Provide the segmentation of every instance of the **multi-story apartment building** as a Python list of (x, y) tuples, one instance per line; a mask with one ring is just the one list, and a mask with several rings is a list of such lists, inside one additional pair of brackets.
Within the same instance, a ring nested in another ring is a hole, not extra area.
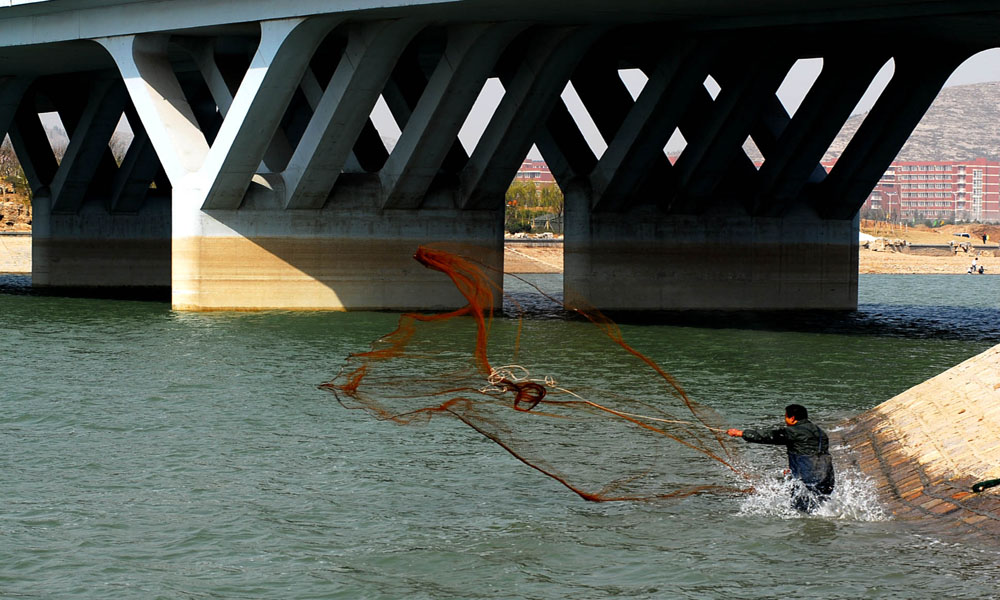
[(862, 208), (862, 212), (877, 218), (912, 220), (931, 219), (990, 222), (1000, 221), (1000, 162), (981, 158), (969, 161), (946, 161), (924, 162), (898, 161), (892, 163), (871, 193)]
[(514, 181), (529, 181), (539, 185), (546, 185), (555, 184), (555, 180), (546, 163), (542, 160), (525, 159), (522, 164), (515, 177)]
[[(896, 161), (891, 164), (870, 194), (861, 209), (864, 216), (894, 220), (922, 220), (926, 219), (962, 221), (1000, 222), (1000, 162), (981, 158), (968, 161)], [(543, 160), (525, 159), (514, 181), (530, 181), (540, 185), (555, 184), (554, 178)], [(835, 160), (822, 162), (828, 172), (835, 164)]]

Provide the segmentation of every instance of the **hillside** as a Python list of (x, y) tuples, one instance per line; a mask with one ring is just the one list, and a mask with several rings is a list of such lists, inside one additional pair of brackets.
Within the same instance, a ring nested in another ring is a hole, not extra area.
[[(1000, 158), (1000, 81), (943, 88), (940, 93), (897, 156), (896, 160), (917, 161), (928, 160), (967, 160), (982, 157), (994, 159)], [(868, 113), (850, 118), (827, 152), (825, 159), (838, 158)]]
[[(1000, 81), (943, 88), (939, 95), (897, 156), (897, 160), (917, 161), (926, 160), (967, 160), (983, 157), (993, 159), (1000, 159)], [(838, 158), (867, 115), (864, 113), (850, 117), (824, 156), (824, 160)], [(748, 145), (743, 147), (752, 160), (761, 161), (762, 157), (754, 146)]]

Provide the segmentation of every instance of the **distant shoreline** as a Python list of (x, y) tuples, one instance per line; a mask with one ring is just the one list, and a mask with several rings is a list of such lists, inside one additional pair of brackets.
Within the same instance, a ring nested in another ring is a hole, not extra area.
[[(965, 274), (974, 256), (979, 256), (978, 264), (984, 267), (985, 275), (1000, 275), (1000, 247), (975, 247), (969, 252), (947, 253), (949, 246), (940, 245), (941, 255), (929, 255), (890, 251), (876, 251), (863, 248), (859, 249), (859, 274), (910, 274), (914, 275), (935, 274)], [(563, 246), (561, 241), (548, 241), (543, 244), (532, 244), (519, 241), (512, 242), (508, 240), (505, 244), (505, 271), (512, 273), (561, 273), (563, 269)]]
[(982, 266), (986, 275), (1000, 275), (1000, 251), (995, 248), (974, 249), (969, 252), (960, 252), (950, 255), (927, 255), (888, 251), (875, 251), (862, 248), (859, 252), (859, 273), (864, 274), (966, 274), (973, 259), (978, 257), (977, 264)]
[[(928, 255), (887, 250), (878, 251), (861, 248), (859, 252), (859, 274), (965, 274), (973, 258), (977, 256), (987, 275), (1000, 275), (1000, 248), (994, 246), (974, 247), (968, 252), (946, 253), (947, 246), (940, 246), (942, 255)], [(525, 240), (504, 240), (504, 270), (510, 273), (521, 274), (562, 273), (564, 268), (562, 239), (529, 239)], [(31, 274), (31, 234), (22, 232), (0, 232), (0, 273), (11, 274)]]

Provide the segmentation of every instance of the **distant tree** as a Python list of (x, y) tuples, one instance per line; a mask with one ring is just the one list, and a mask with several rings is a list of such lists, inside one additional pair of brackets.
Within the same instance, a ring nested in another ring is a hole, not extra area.
[(515, 209), (507, 212), (505, 220), (505, 230), (510, 233), (530, 233), (533, 226), (534, 213), (527, 209)]
[(545, 209), (545, 211), (561, 217), (564, 212), (564, 196), (560, 189), (556, 184), (542, 186), (539, 192), (539, 206)]
[(860, 217), (864, 219), (876, 221), (884, 221), (888, 220), (888, 215), (884, 209), (863, 209), (860, 213)]
[(505, 195), (505, 231), (512, 233), (527, 232), (531, 231), (533, 216), (532, 209), (538, 205), (536, 186), (532, 183), (515, 181), (509, 187)]
[(111, 150), (117, 165), (120, 167), (129, 148), (133, 138), (131, 131), (116, 130), (113, 134), (109, 144)]
[(56, 162), (57, 162), (60, 166), (68, 148), (68, 141), (60, 139), (52, 139), (50, 142)]
[(31, 192), (29, 184), (28, 186), (27, 178), (15, 153), (9, 138), (5, 136), (4, 140), (0, 146), (0, 179), (13, 187), (14, 193), (25, 199), (30, 205)]
[(505, 204), (510, 207), (527, 208), (537, 206), (537, 191), (534, 183), (530, 182), (515, 181), (509, 187), (505, 195)]

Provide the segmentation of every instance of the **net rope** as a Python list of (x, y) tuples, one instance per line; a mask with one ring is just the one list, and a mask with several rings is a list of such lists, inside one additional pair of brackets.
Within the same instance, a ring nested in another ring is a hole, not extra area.
[[(495, 318), (495, 305), (502, 296), (498, 270), (455, 252), (421, 245), (413, 257), (426, 267), (447, 274), (467, 303), (459, 309), (436, 314), (402, 313), (395, 330), (373, 342), (370, 350), (350, 355), (335, 379), (319, 386), (332, 392), (344, 407), (363, 410), (379, 420), (404, 425), (422, 424), (437, 416), (455, 418), (499, 445), (523, 463), (549, 476), (585, 499), (594, 501), (643, 500), (684, 497), (705, 492), (735, 493), (749, 490), (729, 485), (705, 483), (706, 478), (726, 478), (726, 470), (743, 478), (749, 477), (734, 465), (732, 444), (714, 411), (692, 400), (676, 380), (658, 364), (626, 343), (619, 327), (598, 310), (578, 304), (570, 307), (518, 276), (552, 304), (579, 318), (573, 343), (614, 364), (612, 375), (622, 382), (612, 390), (562, 382), (580, 377), (580, 369), (561, 364), (563, 357), (541, 333), (526, 332), (523, 318)], [(558, 378), (552, 370), (565, 371)]]

